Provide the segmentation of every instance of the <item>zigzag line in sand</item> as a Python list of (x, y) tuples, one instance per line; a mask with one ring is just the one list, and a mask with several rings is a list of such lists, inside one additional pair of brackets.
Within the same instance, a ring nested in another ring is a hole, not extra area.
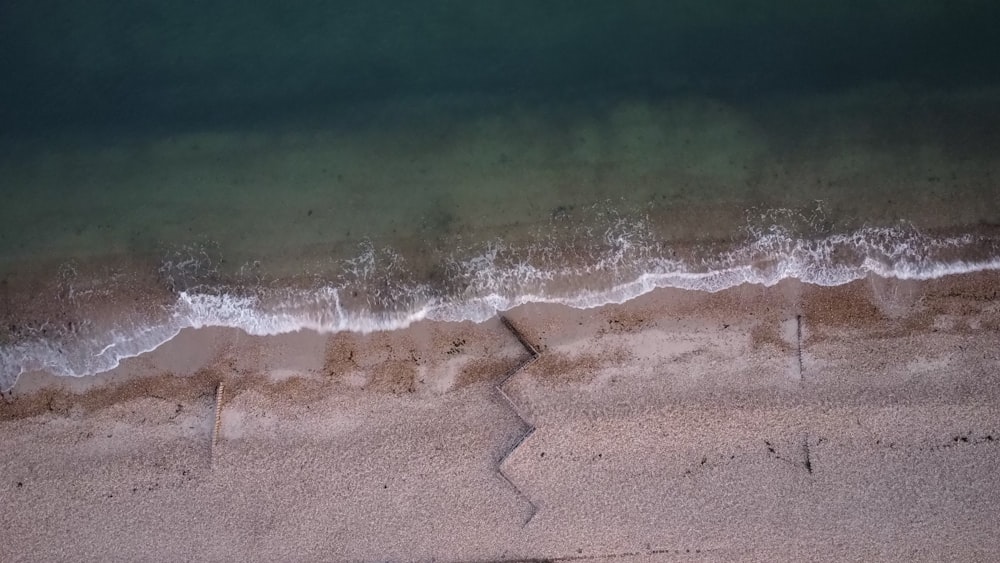
[(530, 505), (531, 509), (529, 516), (521, 526), (526, 526), (538, 511), (538, 507), (509, 477), (504, 470), (505, 463), (514, 452), (533, 434), (536, 428), (525, 416), (519, 407), (503, 389), (508, 381), (538, 359), (540, 355), (539, 351), (513, 324), (509, 319), (501, 314), (500, 320), (505, 327), (511, 332), (522, 346), (531, 355), (528, 359), (510, 371), (495, 385), (495, 389), (527, 428), (524, 434), (504, 454), (500, 459), (497, 466), (497, 474), (505, 481)]

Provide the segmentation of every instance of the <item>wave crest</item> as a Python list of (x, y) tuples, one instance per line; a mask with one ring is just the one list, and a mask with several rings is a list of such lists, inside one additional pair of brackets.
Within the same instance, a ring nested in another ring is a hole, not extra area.
[(950, 275), (1000, 269), (1000, 249), (993, 238), (971, 234), (937, 238), (907, 227), (867, 228), (815, 238), (800, 237), (790, 228), (776, 225), (753, 230), (747, 242), (724, 249), (716, 245), (696, 245), (681, 250), (658, 242), (641, 223), (613, 223), (592, 246), (562, 247), (546, 244), (518, 247), (495, 240), (462, 257), (452, 256), (444, 266), (445, 280), (418, 281), (398, 254), (367, 243), (334, 281), (315, 283), (308, 288), (283, 287), (280, 281), (230, 287), (213, 269), (211, 281), (196, 277), (199, 266), (194, 262), (174, 261), (169, 268), (175, 299), (155, 314), (127, 312), (111, 323), (83, 323), (87, 330), (37, 333), (0, 346), (0, 388), (9, 389), (23, 372), (44, 371), (60, 376), (85, 376), (113, 369), (123, 360), (155, 349), (186, 328), (219, 327), (237, 328), (253, 335), (276, 335), (305, 329), (328, 333), (347, 331), (363, 333), (404, 328), (419, 320), (482, 322), (500, 312), (528, 303), (555, 303), (581, 309), (628, 301), (661, 287), (714, 292), (745, 284), (772, 286), (787, 278), (822, 286), (841, 285), (870, 276), (911, 280), (928, 280)]

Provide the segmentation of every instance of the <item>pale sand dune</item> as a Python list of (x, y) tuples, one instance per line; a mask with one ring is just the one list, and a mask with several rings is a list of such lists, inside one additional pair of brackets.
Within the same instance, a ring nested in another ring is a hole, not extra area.
[[(445, 561), (544, 559), (629, 560), (994, 560), (1000, 557), (1000, 350), (1000, 303), (996, 299), (1000, 276), (989, 274), (915, 284), (865, 281), (833, 289), (785, 283), (770, 289), (743, 287), (716, 294), (661, 290), (624, 305), (584, 311), (532, 305), (508, 314), (540, 354), (497, 390), (493, 387), (531, 356), (497, 319), (480, 325), (424, 323), (403, 331), (363, 336), (305, 334), (256, 339), (231, 330), (188, 331), (153, 353), (129, 361), (114, 372), (84, 381), (25, 376), (0, 409), (0, 528), (4, 561), (440, 560)], [(218, 445), (211, 456), (216, 384), (225, 381)]]

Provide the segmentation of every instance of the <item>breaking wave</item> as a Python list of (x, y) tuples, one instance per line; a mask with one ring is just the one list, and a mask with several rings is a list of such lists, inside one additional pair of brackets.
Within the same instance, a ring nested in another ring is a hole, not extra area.
[(406, 269), (405, 260), (388, 249), (378, 249), (369, 242), (356, 257), (344, 262), (342, 276), (305, 287), (274, 283), (232, 286), (222, 282), (190, 284), (173, 292), (173, 299), (154, 314), (127, 314), (111, 323), (79, 323), (73, 331), (38, 331), (0, 346), (0, 388), (9, 389), (23, 372), (44, 371), (61, 376), (87, 376), (115, 368), (123, 360), (155, 349), (186, 328), (227, 327), (240, 329), (251, 335), (273, 335), (304, 330), (332, 333), (341, 331), (368, 332), (400, 329), (420, 320), (481, 322), (504, 310), (530, 303), (554, 303), (576, 308), (589, 308), (628, 301), (661, 287), (716, 292), (744, 284), (771, 286), (787, 278), (823, 286), (835, 286), (872, 276), (910, 280), (928, 280), (950, 275), (1000, 269), (1000, 250), (994, 238), (970, 234), (951, 237), (933, 237), (911, 228), (862, 228), (850, 232), (811, 238), (798, 236), (791, 229), (774, 225), (750, 232), (746, 242), (728, 247), (704, 245), (678, 250), (657, 242), (642, 225), (618, 223), (609, 228), (592, 244), (558, 250), (548, 246), (515, 247), (498, 240), (480, 246), (477, 251), (447, 260), (435, 281), (422, 281)]

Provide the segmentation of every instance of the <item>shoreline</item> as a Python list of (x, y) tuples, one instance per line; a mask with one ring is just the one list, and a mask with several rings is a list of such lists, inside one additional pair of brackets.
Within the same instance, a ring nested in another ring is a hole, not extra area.
[[(533, 338), (571, 348), (595, 334), (616, 333), (628, 334), (654, 329), (656, 320), (670, 317), (701, 320), (734, 317), (726, 326), (755, 321), (739, 317), (765, 311), (772, 322), (780, 310), (786, 324), (793, 318), (833, 330), (862, 330), (883, 335), (929, 325), (916, 319), (942, 313), (949, 298), (969, 301), (960, 307), (964, 311), (989, 312), (988, 304), (997, 299), (1000, 271), (990, 270), (926, 280), (887, 279), (873, 276), (836, 286), (820, 286), (786, 278), (772, 286), (743, 284), (712, 293), (671, 287), (653, 289), (623, 303), (610, 303), (581, 309), (556, 303), (526, 303), (482, 321), (441, 321), (421, 319), (400, 328), (367, 332), (319, 332), (307, 329), (268, 335), (251, 335), (238, 328), (221, 326), (185, 327), (178, 334), (149, 352), (123, 359), (118, 367), (98, 374), (83, 376), (58, 376), (39, 371), (26, 373), (5, 395), (9, 405), (12, 398), (55, 389), (73, 395), (108, 391), (107, 387), (128, 387), (130, 380), (171, 379), (206, 381), (207, 374), (216, 373), (215, 379), (230, 381), (241, 376), (259, 385), (299, 378), (308, 380), (320, 374), (344, 370), (330, 356), (335, 348), (340, 353), (360, 353), (373, 342), (420, 342), (422, 354), (436, 359), (430, 362), (411, 360), (432, 369), (455, 370), (447, 365), (459, 355), (463, 361), (485, 358), (467, 358), (461, 347), (442, 345), (465, 334), (503, 333), (500, 316), (515, 319), (542, 316), (549, 326), (562, 326), (562, 336), (550, 336), (552, 329), (526, 328)], [(261, 352), (247, 353), (254, 349), (293, 358), (292, 367), (272, 369), (244, 361), (222, 365), (225, 354), (251, 355), (260, 363)], [(591, 332), (570, 325), (591, 325), (595, 318), (620, 316), (631, 321), (609, 320), (609, 328), (590, 326)], [(788, 335), (754, 335), (780, 347), (790, 346)], [(812, 333), (807, 337), (816, 340), (824, 337)]]
[(421, 320), (481, 322), (501, 312), (525, 305), (548, 303), (584, 309), (625, 303), (662, 288), (717, 292), (747, 284), (769, 287), (793, 280), (820, 286), (838, 286), (869, 278), (923, 281), (1000, 270), (997, 229), (983, 225), (975, 232), (952, 237), (933, 237), (912, 228), (870, 228), (813, 239), (795, 239), (784, 227), (772, 226), (745, 243), (712, 250), (702, 246), (671, 248), (645, 231), (643, 222), (607, 231), (604, 242), (573, 252), (573, 239), (545, 242), (551, 246), (509, 248), (500, 241), (467, 258), (452, 257), (437, 265), (417, 264), (430, 272), (418, 275), (396, 251), (369, 246), (358, 257), (340, 262), (342, 273), (327, 279), (314, 273), (301, 279), (269, 279), (253, 272), (230, 277), (219, 270), (215, 259), (203, 253), (164, 261), (159, 268), (124, 269), (68, 264), (42, 282), (24, 273), (12, 283), (5, 277), (0, 297), (5, 305), (0, 327), (0, 387), (10, 387), (21, 373), (43, 370), (66, 376), (88, 376), (115, 368), (122, 360), (153, 351), (185, 329), (204, 327), (238, 328), (252, 335), (277, 335), (308, 329), (323, 333), (399, 330)]

